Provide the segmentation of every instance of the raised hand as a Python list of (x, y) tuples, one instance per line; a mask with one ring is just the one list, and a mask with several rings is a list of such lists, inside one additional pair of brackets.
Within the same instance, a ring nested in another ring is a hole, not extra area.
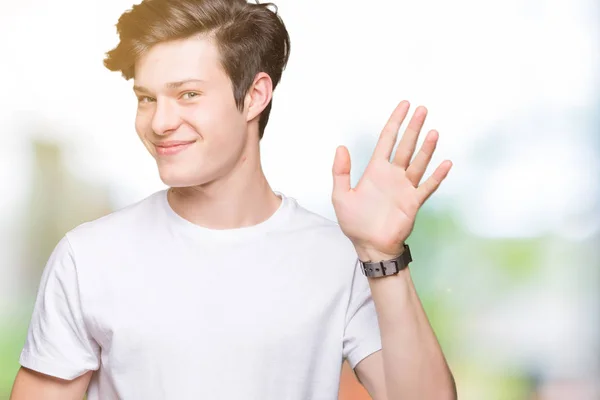
[(353, 242), (361, 259), (367, 257), (394, 258), (402, 252), (403, 243), (413, 230), (417, 212), (427, 199), (435, 192), (450, 170), (452, 162), (448, 160), (442, 162), (428, 179), (420, 183), (435, 150), (438, 139), (438, 131), (432, 130), (428, 133), (420, 150), (412, 160), (420, 132), (426, 119), (427, 111), (425, 107), (417, 108), (399, 142), (394, 158), (390, 160), (400, 127), (408, 113), (410, 106), (409, 101), (402, 101), (396, 108), (382, 131), (371, 159), (356, 187), (351, 189), (350, 178), (350, 154), (345, 146), (337, 147), (333, 168), (333, 176), (334, 180), (332, 202), (342, 231)]

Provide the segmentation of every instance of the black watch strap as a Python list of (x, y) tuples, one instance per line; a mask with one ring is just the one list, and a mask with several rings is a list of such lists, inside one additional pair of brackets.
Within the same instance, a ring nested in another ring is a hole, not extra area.
[(407, 267), (412, 260), (410, 250), (408, 245), (404, 243), (404, 250), (401, 255), (394, 259), (377, 262), (368, 261), (364, 262), (360, 260), (362, 271), (365, 276), (373, 278), (394, 275)]

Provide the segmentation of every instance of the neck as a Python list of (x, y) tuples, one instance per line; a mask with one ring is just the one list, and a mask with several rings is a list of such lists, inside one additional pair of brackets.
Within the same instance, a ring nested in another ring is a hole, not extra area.
[(261, 166), (259, 153), (250, 155), (246, 153), (227, 175), (198, 186), (169, 189), (168, 200), (173, 210), (181, 216), (194, 224), (211, 229), (231, 229), (252, 226), (263, 222), (273, 215), (281, 203), (281, 199), (274, 193), (268, 183)]

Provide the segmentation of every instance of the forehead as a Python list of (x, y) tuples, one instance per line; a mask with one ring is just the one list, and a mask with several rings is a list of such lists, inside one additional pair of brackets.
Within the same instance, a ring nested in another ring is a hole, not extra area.
[(217, 81), (227, 77), (221, 67), (218, 49), (210, 39), (203, 37), (194, 37), (185, 39), (163, 42), (153, 46), (141, 57), (136, 62), (134, 80), (136, 84), (152, 87), (160, 86), (167, 82), (174, 82), (186, 79), (199, 79), (207, 81)]

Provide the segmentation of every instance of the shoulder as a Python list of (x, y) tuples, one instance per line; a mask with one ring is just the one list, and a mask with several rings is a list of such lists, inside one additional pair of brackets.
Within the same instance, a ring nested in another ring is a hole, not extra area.
[(337, 222), (302, 206), (295, 200), (295, 199), (291, 199), (294, 210), (290, 223), (290, 228), (296, 232), (305, 235), (311, 243), (317, 243), (321, 247), (326, 247), (339, 254), (350, 255), (352, 258), (356, 256), (352, 243), (344, 233)]
[(78, 249), (101, 246), (103, 247), (112, 243), (121, 243), (135, 237), (136, 233), (146, 231), (153, 220), (153, 216), (155, 216), (160, 209), (160, 200), (165, 191), (158, 191), (137, 202), (99, 218), (88, 222), (83, 223), (66, 233), (66, 238), (76, 253)]
[(342, 233), (338, 223), (322, 215), (308, 209), (301, 205), (294, 199), (292, 199), (295, 211), (294, 216), (295, 218), (294, 223), (302, 228), (316, 230), (336, 235)]

